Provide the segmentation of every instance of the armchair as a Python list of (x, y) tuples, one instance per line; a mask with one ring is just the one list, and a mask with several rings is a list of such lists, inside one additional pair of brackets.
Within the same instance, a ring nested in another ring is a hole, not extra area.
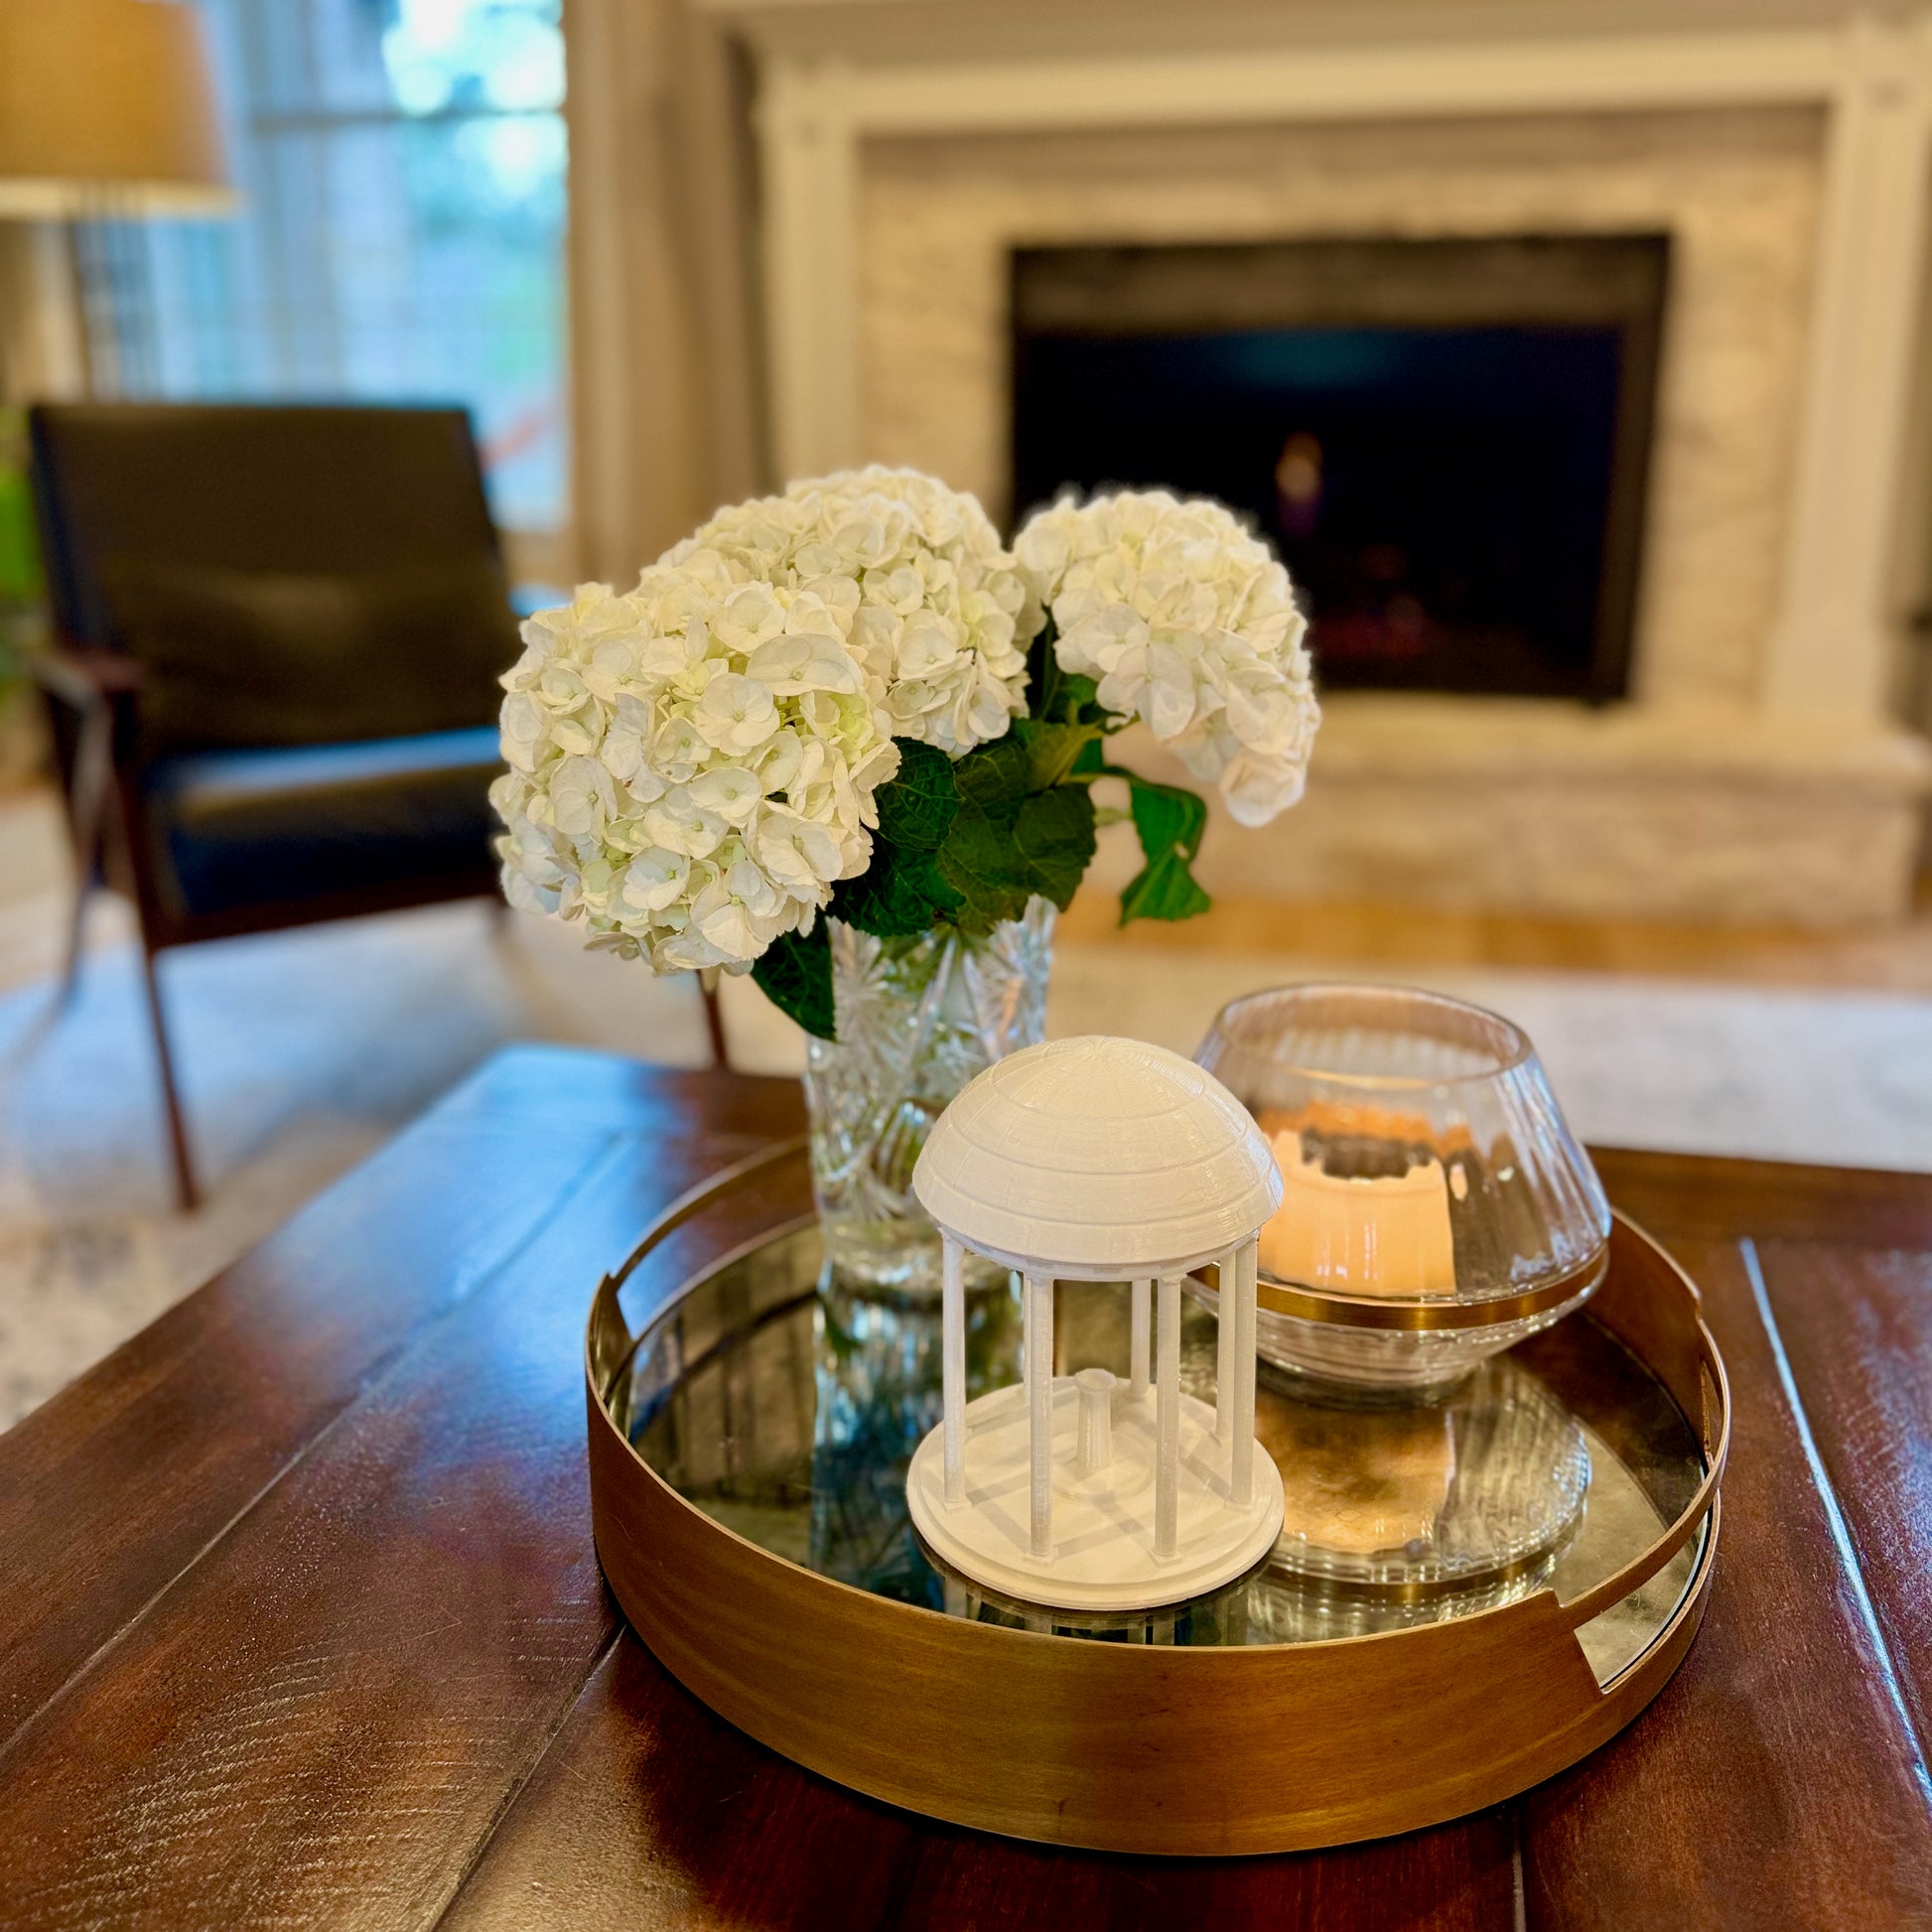
[(107, 882), (134, 901), (179, 1199), (192, 1207), (198, 1190), (155, 962), (164, 950), (204, 940), (496, 892), (486, 788), (498, 765), (495, 680), (519, 646), (468, 418), (461, 410), (363, 407), (43, 405), (29, 412), (35, 490), (58, 645), (41, 664), (79, 881), (67, 958), (69, 991), (79, 966), (82, 916), (90, 888)]

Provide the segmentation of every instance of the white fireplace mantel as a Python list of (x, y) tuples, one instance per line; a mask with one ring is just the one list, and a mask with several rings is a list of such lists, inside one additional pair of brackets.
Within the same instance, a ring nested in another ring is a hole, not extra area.
[(1897, 655), (1893, 566), (1913, 384), (1932, 144), (1932, 16), (1892, 22), (1860, 15), (1840, 25), (1671, 33), (1152, 55), (871, 62), (835, 55), (767, 50), (761, 65), (759, 128), (763, 162), (769, 368), (776, 466), (786, 476), (822, 472), (860, 458), (857, 197), (860, 142), (871, 136), (1630, 110), (1807, 102), (1828, 111), (1827, 185), (1782, 617), (1764, 658), (1762, 703), (1769, 712), (1874, 722), (1886, 713)]
[[(1824, 128), (1809, 317), (1773, 620), (1756, 653), (1754, 700), (1723, 728), (1754, 742), (1742, 756), (1770, 790), (1798, 737), (1821, 733), (1839, 772), (1861, 774), (1865, 807), (1883, 793), (1890, 886), (1864, 885), (1836, 901), (1822, 873), (1805, 889), (1827, 917), (1867, 917), (1902, 904), (1929, 763), (1923, 746), (1891, 722), (1903, 665), (1906, 524), (1928, 495), (1910, 456), (1923, 379), (1919, 346), (1932, 165), (1932, 7), (1830, 13), (1831, 0), (1793, 0), (1780, 24), (1718, 11), (1689, 26), (1683, 8), (1628, 28), (1571, 5), (1470, 14), (1409, 6), (1397, 32), (1385, 6), (1275, 8), (1270, 32), (1244, 39), (1221, 14), (1194, 31), (1185, 6), (1153, 0), (1117, 12), (1047, 13), (1049, 32), (997, 5), (968, 16), (941, 0), (707, 0), (750, 44), (757, 69), (765, 325), (774, 468), (792, 477), (866, 460), (861, 359), (861, 205), (867, 141), (1198, 129), (1764, 108), (1812, 109)], [(1412, 780), (1433, 769), (1427, 746), (1495, 736), (1478, 700), (1401, 707), (1393, 733), (1371, 700), (1337, 703), (1329, 736), (1335, 778), (1393, 758)], [(1638, 702), (1610, 729), (1553, 721), (1547, 744), (1599, 744), (1643, 771), (1683, 752), (1705, 782), (1731, 783), (1710, 728)], [(1744, 885), (1721, 916), (1788, 916), (1795, 907)], [(1692, 866), (1656, 909), (1682, 912), (1703, 902), (1705, 873)], [(1878, 818), (1843, 830), (1871, 848)], [(1722, 898), (1733, 858), (1712, 857)]]

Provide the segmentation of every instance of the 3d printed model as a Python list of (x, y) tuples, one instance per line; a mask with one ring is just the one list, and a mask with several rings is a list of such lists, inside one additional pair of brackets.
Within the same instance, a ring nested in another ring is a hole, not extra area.
[[(906, 1479), (911, 1518), (932, 1551), (971, 1580), (1015, 1597), (1080, 1609), (1139, 1608), (1197, 1595), (1243, 1573), (1273, 1546), (1283, 1521), (1283, 1482), (1255, 1438), (1257, 1235), (1284, 1193), (1272, 1150), (1245, 1108), (1202, 1068), (1161, 1047), (1116, 1037), (1080, 1037), (1029, 1048), (987, 1068), (952, 1102), (935, 1127), (914, 1171), (913, 1190), (943, 1234), (943, 1421), (916, 1449)], [(1025, 1382), (966, 1402), (963, 1253), (968, 1248), (1024, 1276)], [(1131, 1283), (1130, 1377), (1124, 1384), (1105, 1367), (1053, 1375), (1054, 1281)], [(1224, 1289), (1214, 1408), (1180, 1391), (1180, 1285), (1186, 1273), (1212, 1262)], [(1159, 1346), (1149, 1329), (1158, 1284)]]

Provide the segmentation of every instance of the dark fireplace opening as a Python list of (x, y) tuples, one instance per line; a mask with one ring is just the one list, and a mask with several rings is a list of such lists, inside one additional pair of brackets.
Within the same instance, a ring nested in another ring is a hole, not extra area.
[(1322, 685), (1611, 700), (1626, 694), (1668, 260), (1668, 237), (1647, 234), (1465, 241), (1387, 239), (1248, 244), (1020, 249), (1013, 255), (1013, 505), (1021, 513), (1069, 486), (1154, 485), (1214, 496), (1248, 515), (1289, 567), (1311, 616), (1311, 639)]

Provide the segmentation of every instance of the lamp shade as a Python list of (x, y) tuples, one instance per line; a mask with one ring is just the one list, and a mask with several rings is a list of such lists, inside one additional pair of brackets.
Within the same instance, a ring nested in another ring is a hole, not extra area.
[(186, 0), (0, 0), (0, 216), (48, 217), (227, 211), (234, 204), (207, 41), (199, 10)]

